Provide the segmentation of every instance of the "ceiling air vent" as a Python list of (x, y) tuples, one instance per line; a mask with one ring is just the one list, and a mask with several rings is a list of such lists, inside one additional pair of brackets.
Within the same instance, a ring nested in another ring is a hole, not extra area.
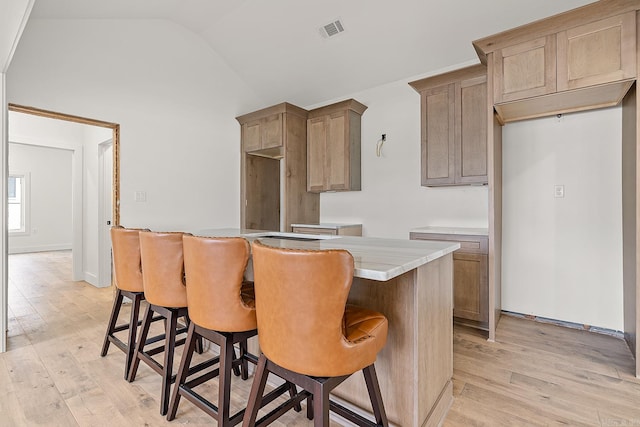
[(320, 34), (325, 38), (335, 37), (344, 31), (344, 27), (341, 21), (338, 19), (328, 24), (327, 24), (320, 28)]

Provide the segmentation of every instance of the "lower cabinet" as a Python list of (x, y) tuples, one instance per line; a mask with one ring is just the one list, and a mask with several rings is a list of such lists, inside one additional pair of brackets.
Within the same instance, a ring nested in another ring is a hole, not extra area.
[(488, 256), (485, 254), (469, 253), (458, 250), (453, 254), (454, 274), (454, 317), (471, 320), (479, 322), (488, 322)]
[(453, 253), (454, 309), (453, 313), (455, 321), (484, 329), (488, 327), (489, 314), (488, 305), (488, 237), (481, 235), (469, 235), (429, 233), (411, 231), (410, 238), (411, 240), (458, 241), (462, 247)]
[(353, 236), (362, 236), (362, 224), (330, 224), (326, 223), (324, 224), (292, 224), (292, 232), (297, 233), (317, 235), (330, 235)]

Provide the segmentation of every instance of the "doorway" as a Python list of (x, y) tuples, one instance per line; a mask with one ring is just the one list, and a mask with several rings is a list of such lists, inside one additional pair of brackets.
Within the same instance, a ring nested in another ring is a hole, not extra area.
[[(83, 145), (67, 148), (73, 151), (72, 172), (74, 176), (72, 194), (73, 203), (72, 214), (72, 281), (85, 280), (85, 270), (83, 266), (86, 262), (83, 256), (83, 240), (92, 232), (98, 245), (99, 256), (95, 261), (98, 266), (98, 272), (94, 285), (99, 286), (110, 286), (111, 263), (102, 259), (110, 256), (109, 241), (105, 243), (105, 235), (108, 229), (104, 224), (110, 222), (109, 226), (119, 224), (119, 124), (13, 104), (8, 104), (9, 113), (15, 112), (33, 116), (87, 125), (106, 133), (108, 137), (102, 139), (101, 144), (94, 144), (96, 168), (96, 177), (99, 182), (94, 183), (95, 187), (94, 197), (98, 212), (97, 219), (94, 226), (83, 224), (83, 183), (88, 180), (84, 177), (83, 158), (86, 154)], [(7, 302), (5, 299), (3, 310), (5, 325), (8, 321)], [(2, 292), (7, 293), (8, 282), (4, 280)], [(6, 348), (6, 334), (2, 334), (3, 344), (0, 348)], [(3, 255), (6, 259), (8, 250)]]

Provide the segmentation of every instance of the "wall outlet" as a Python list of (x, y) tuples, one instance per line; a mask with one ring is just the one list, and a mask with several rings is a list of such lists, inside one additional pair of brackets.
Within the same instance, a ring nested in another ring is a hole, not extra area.
[(555, 198), (564, 198), (564, 185), (555, 185), (554, 188), (554, 194)]

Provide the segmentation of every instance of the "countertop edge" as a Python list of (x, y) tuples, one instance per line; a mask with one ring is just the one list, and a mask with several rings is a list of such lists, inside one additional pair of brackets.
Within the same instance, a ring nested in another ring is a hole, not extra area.
[(399, 276), (407, 272), (452, 253), (460, 248), (460, 243), (453, 243), (441, 250), (416, 260), (388, 270), (384, 272), (377, 270), (362, 268), (356, 268), (354, 271), (354, 276), (360, 278), (381, 281), (387, 281)]
[(362, 224), (350, 223), (330, 223), (308, 224), (297, 223), (295, 224), (291, 224), (291, 227), (322, 229), (323, 228), (334, 229), (338, 229), (362, 226)]
[(408, 231), (411, 233), (443, 234), (455, 235), (484, 236), (488, 236), (489, 232), (488, 228), (484, 228), (478, 227), (479, 228), (465, 227), (455, 227), (433, 226), (426, 226), (424, 227), (414, 228)]

